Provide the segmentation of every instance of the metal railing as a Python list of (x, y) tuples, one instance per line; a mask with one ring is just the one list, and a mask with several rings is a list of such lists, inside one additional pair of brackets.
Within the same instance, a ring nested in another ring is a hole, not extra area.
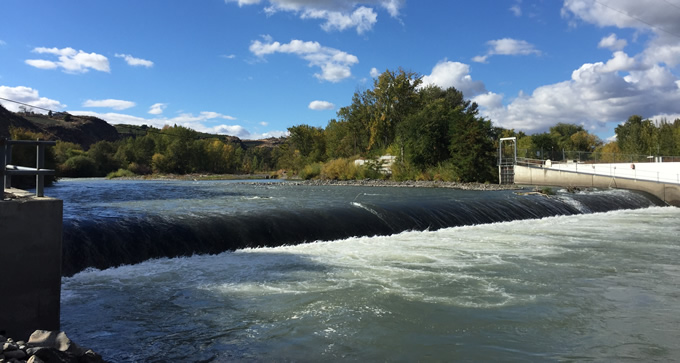
[[(36, 175), (36, 197), (44, 197), (44, 176), (49, 175), (55, 175), (54, 169), (44, 169), (44, 156), (45, 146), (52, 146), (56, 145), (56, 141), (32, 140), (18, 140), (0, 139), (0, 190), (4, 191), (7, 188), (11, 188), (13, 175)], [(36, 146), (36, 164), (35, 168), (22, 166), (12, 165), (12, 145), (32, 146)]]
[(601, 162), (569, 160), (565, 161), (550, 161), (526, 158), (517, 158), (517, 165), (522, 166), (535, 167), (584, 174), (590, 174), (598, 176), (636, 180), (672, 184), (680, 184), (680, 170), (674, 169), (667, 170), (655, 168), (658, 170), (648, 170), (660, 166), (666, 166), (660, 162), (656, 163), (644, 162), (634, 163), (623, 162), (607, 163)]
[(613, 153), (558, 150), (522, 149), (517, 149), (517, 155), (519, 158), (540, 160), (545, 160), (549, 159), (555, 161), (574, 161), (584, 163), (634, 163), (657, 162), (680, 162), (680, 156), (648, 155), (636, 154)]

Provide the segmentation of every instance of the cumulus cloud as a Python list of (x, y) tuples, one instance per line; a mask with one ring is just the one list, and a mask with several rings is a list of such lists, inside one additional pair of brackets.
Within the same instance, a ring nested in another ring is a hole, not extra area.
[(252, 42), (249, 48), (254, 55), (261, 57), (276, 53), (294, 54), (308, 61), (310, 66), (319, 67), (322, 73), (315, 73), (315, 77), (323, 81), (338, 82), (351, 76), (351, 72), (350, 67), (359, 62), (357, 57), (351, 54), (332, 48), (322, 46), (317, 42), (296, 40), (292, 40), (290, 43), (284, 44), (274, 41), (269, 37), (265, 35), (264, 42), (257, 40)]
[(430, 85), (435, 85), (445, 89), (450, 87), (454, 87), (463, 93), (465, 97), (470, 98), (486, 91), (484, 84), (479, 81), (474, 81), (470, 75), (470, 67), (466, 64), (444, 60), (435, 65), (430, 75), (426, 75), (422, 77), (423, 82), (422, 87)]
[(94, 107), (111, 108), (117, 110), (122, 110), (134, 107), (136, 105), (134, 102), (122, 100), (112, 99), (105, 99), (103, 100), (87, 100), (83, 103), (82, 107)]
[[(63, 109), (67, 106), (57, 101), (44, 97), (40, 97), (39, 92), (33, 88), (21, 86), (16, 87), (0, 86), (0, 97), (3, 98), (51, 110), (58, 110)], [(16, 103), (3, 100), (0, 100), (0, 104), (7, 109), (14, 112), (18, 112), (21, 105)], [(48, 111), (37, 109), (32, 110), (39, 113), (45, 113)]]
[(519, 40), (510, 38), (502, 38), (504, 39), (492, 40), (487, 42), (488, 49), (485, 55), (476, 56), (471, 60), (481, 63), (486, 63), (489, 56), (496, 55), (532, 55), (530, 54), (541, 55), (540, 51), (536, 49), (533, 45), (523, 40)]
[(373, 25), (377, 22), (377, 14), (370, 8), (364, 7), (360, 7), (350, 14), (349, 13), (333, 12), (325, 10), (310, 10), (305, 12), (302, 16), (303, 19), (307, 18), (316, 19), (325, 19), (326, 23), (322, 24), (322, 28), (326, 31), (337, 30), (342, 31), (348, 28), (356, 28), (357, 33), (360, 34), (372, 29)]
[(60, 68), (67, 73), (86, 73), (91, 69), (104, 72), (110, 72), (110, 68), (108, 58), (102, 55), (94, 53), (87, 53), (81, 50), (76, 50), (70, 47), (61, 49), (53, 48), (38, 47), (33, 49), (33, 53), (44, 54), (49, 54), (56, 55), (59, 59), (55, 61), (42, 59), (29, 59), (24, 62), (31, 66), (42, 69), (53, 69)]
[[(297, 0), (266, 0), (267, 5), (264, 10), (269, 16), (281, 11), (297, 13), (301, 19), (318, 19), (326, 21), (320, 26), (327, 31), (337, 30), (342, 31), (348, 29), (356, 29), (357, 33), (361, 34), (372, 29), (377, 20), (377, 14), (373, 7), (377, 6), (382, 8), (395, 18), (399, 16), (400, 9), (404, 6), (405, 0), (369, 0), (357, 1), (335, 0), (305, 1)], [(256, 0), (225, 0), (226, 3), (235, 2), (240, 6), (259, 4), (264, 1)]]
[(331, 110), (335, 108), (335, 104), (325, 101), (316, 100), (309, 103), (308, 107), (309, 109), (314, 110)]
[(115, 54), (115, 57), (121, 58), (125, 60), (128, 65), (133, 66), (140, 66), (148, 68), (152, 67), (154, 64), (154, 62), (147, 60), (139, 58), (133, 57), (132, 55), (124, 54)]
[(167, 106), (167, 104), (163, 103), (156, 103), (151, 106), (148, 112), (149, 114), (158, 115), (162, 114), (164, 110)]
[(380, 71), (377, 68), (373, 67), (370, 71), (370, 76), (373, 78), (375, 78), (379, 76), (380, 75)]
[(606, 48), (615, 51), (623, 50), (627, 45), (627, 41), (624, 39), (618, 39), (616, 35), (612, 33), (609, 36), (602, 38), (598, 45), (599, 48)]
[(620, 122), (626, 120), (630, 115), (639, 114), (649, 117), (661, 114), (680, 114), (680, 82), (669, 70), (658, 65), (649, 67), (622, 52), (616, 52), (611, 59), (606, 62), (587, 63), (572, 72), (571, 79), (561, 82), (536, 88), (530, 95), (522, 94), (506, 106), (500, 105), (497, 99), (480, 100), (483, 115), (490, 118), (499, 126), (533, 132), (545, 131), (549, 127), (559, 122), (584, 124), (589, 128), (601, 127), (608, 122)]

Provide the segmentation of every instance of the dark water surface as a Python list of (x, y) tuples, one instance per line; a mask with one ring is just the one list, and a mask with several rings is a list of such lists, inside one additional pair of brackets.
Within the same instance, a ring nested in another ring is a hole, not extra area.
[[(88, 269), (63, 279), (62, 327), (72, 339), (99, 352), (112, 361), (317, 361), (321, 360), (392, 361), (671, 361), (680, 359), (680, 209), (655, 206), (659, 201), (627, 191), (608, 191), (558, 195), (550, 198), (506, 192), (471, 192), (431, 189), (293, 186), (289, 184), (256, 185), (227, 182), (137, 182), (83, 180), (61, 182), (45, 194), (65, 199), (65, 245), (73, 272), (108, 259), (133, 265), (102, 270)], [(186, 257), (162, 257), (169, 251)]]

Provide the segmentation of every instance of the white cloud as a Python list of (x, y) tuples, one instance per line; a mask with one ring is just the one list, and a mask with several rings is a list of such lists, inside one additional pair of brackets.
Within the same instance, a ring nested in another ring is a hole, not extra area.
[(331, 110), (335, 108), (335, 104), (325, 101), (316, 100), (309, 103), (308, 107), (309, 109), (314, 110)]
[(589, 129), (595, 129), (609, 122), (621, 122), (636, 113), (648, 117), (655, 115), (680, 113), (680, 82), (668, 69), (658, 65), (650, 67), (619, 50), (608, 62), (587, 63), (573, 71), (571, 79), (565, 81), (536, 88), (531, 95), (521, 95), (506, 106), (501, 106), (496, 98), (480, 102), (482, 114), (495, 122), (499, 126), (532, 132), (544, 131), (558, 122), (582, 124)]
[[(356, 29), (357, 33), (361, 34), (372, 29), (377, 20), (377, 15), (373, 7), (377, 6), (383, 8), (392, 18), (397, 18), (401, 8), (405, 5), (405, 0), (365, 0), (361, 1), (333, 0), (266, 0), (267, 5), (264, 9), (266, 14), (271, 15), (281, 11), (297, 13), (302, 19), (320, 19), (326, 21), (322, 25), (323, 29), (327, 31), (337, 30)], [(226, 3), (235, 2), (240, 6), (260, 4), (261, 0), (225, 0)]]
[[(21, 86), (16, 87), (0, 86), (0, 97), (51, 110), (59, 110), (65, 108), (66, 106), (58, 101), (39, 96), (39, 92), (33, 88)], [(15, 112), (19, 111), (19, 104), (2, 100), (0, 102), (6, 109)], [(42, 113), (46, 113), (48, 112), (38, 109), (33, 109), (34, 112)]]
[(0, 39), (0, 46), (3, 46), (8, 44), (4, 41)]
[(633, 0), (624, 0), (606, 1), (596, 0), (564, 0), (562, 11), (563, 17), (576, 19), (602, 27), (613, 26), (620, 28), (629, 28), (649, 30), (658, 34), (663, 33), (680, 35), (680, 23), (678, 19), (678, 7), (669, 1), (651, 3), (647, 1)]
[(98, 107), (111, 108), (117, 110), (122, 110), (134, 107), (136, 105), (134, 102), (122, 100), (112, 99), (105, 99), (103, 100), (87, 100), (83, 103), (82, 107)]
[(230, 125), (224, 124), (212, 125), (210, 124), (220, 120), (235, 120), (235, 118), (215, 112), (207, 111), (202, 112), (197, 115), (186, 113), (170, 118), (145, 118), (119, 113), (100, 113), (89, 111), (70, 111), (71, 114), (76, 115), (94, 116), (104, 120), (111, 124), (146, 125), (161, 128), (167, 125), (180, 125), (201, 132), (236, 136), (242, 139), (260, 139), (264, 138), (285, 136), (288, 132), (274, 130), (263, 133), (253, 133), (249, 131), (241, 125)]
[(221, 55), (222, 58), (228, 59), (232, 59), (236, 58), (236, 55), (232, 54), (227, 54), (229, 55)]
[(513, 16), (520, 17), (522, 14), (522, 10), (520, 4), (521, 6), (521, 0), (517, 0), (515, 4), (508, 9), (515, 15)]
[(322, 46), (317, 42), (294, 40), (284, 45), (265, 36), (265, 43), (258, 40), (252, 42), (249, 48), (252, 53), (259, 57), (276, 53), (294, 54), (308, 61), (309, 65), (321, 68), (321, 73), (314, 74), (318, 79), (331, 82), (338, 82), (351, 76), (351, 72), (350, 67), (358, 62), (358, 58), (348, 53), (332, 48)]
[(472, 59), (474, 62), (486, 63), (489, 56), (494, 55), (532, 55), (530, 54), (541, 55), (540, 51), (536, 49), (533, 45), (523, 40), (519, 40), (510, 38), (502, 38), (504, 39), (491, 40), (486, 43), (489, 48), (487, 52), (484, 56), (477, 56)]
[(350, 14), (332, 11), (322, 10), (311, 10), (305, 11), (300, 18), (323, 19), (327, 20), (321, 27), (326, 31), (338, 30), (342, 31), (348, 28), (356, 28), (357, 33), (361, 34), (372, 29), (373, 25), (377, 22), (377, 14), (370, 8), (364, 7), (360, 7)]
[(154, 64), (154, 62), (147, 60), (139, 58), (136, 58), (130, 55), (126, 54), (115, 54), (115, 57), (122, 58), (125, 60), (128, 65), (133, 66), (140, 66), (148, 68), (152, 67)]
[(476, 103), (480, 106), (489, 109), (494, 109), (502, 107), (503, 95), (498, 94), (491, 92), (486, 92), (488, 93), (481, 94), (474, 97), (471, 100)]
[(469, 65), (461, 63), (444, 60), (439, 62), (432, 70), (432, 74), (423, 76), (422, 88), (429, 85), (436, 85), (444, 89), (454, 87), (463, 93), (465, 97), (470, 98), (486, 91), (484, 84), (480, 81), (473, 81), (470, 75), (470, 70)]
[(648, 66), (658, 63), (664, 63), (670, 67), (674, 67), (680, 63), (680, 44), (677, 39), (680, 35), (680, 21), (678, 21), (678, 6), (669, 1), (658, 2), (651, 6), (649, 2), (636, 0), (619, 0), (606, 2), (593, 0), (564, 0), (562, 11), (562, 16), (570, 19), (574, 23), (581, 21), (601, 27), (608, 27), (612, 26), (623, 29), (630, 28), (638, 30), (642, 34), (647, 33), (653, 36), (642, 56)]
[(379, 70), (377, 68), (373, 67), (370, 71), (370, 76), (373, 78), (375, 78), (379, 76), (380, 74)]
[(606, 48), (614, 51), (623, 50), (627, 45), (627, 41), (624, 39), (618, 39), (616, 35), (612, 33), (609, 36), (602, 38), (598, 45), (599, 48)]
[(167, 104), (163, 103), (156, 103), (151, 106), (148, 112), (149, 114), (158, 115), (162, 114), (164, 110), (167, 106)]
[(59, 67), (60, 66), (56, 63), (51, 61), (45, 60), (37, 60), (39, 59), (32, 60), (30, 59), (25, 61), (25, 63), (36, 68), (43, 69), (55, 69)]
[(51, 69), (60, 68), (67, 73), (86, 73), (91, 69), (104, 72), (110, 72), (109, 61), (105, 56), (94, 53), (87, 53), (81, 50), (77, 51), (70, 47), (62, 49), (39, 47), (32, 50), (34, 53), (43, 54), (50, 54), (58, 56), (58, 61), (53, 61), (41, 59), (30, 59), (25, 61), (25, 63), (34, 67), (42, 69)]

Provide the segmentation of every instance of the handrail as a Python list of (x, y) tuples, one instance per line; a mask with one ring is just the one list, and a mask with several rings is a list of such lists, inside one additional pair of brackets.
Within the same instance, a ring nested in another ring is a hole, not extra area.
[[(11, 140), (2, 138), (0, 141), (0, 190), (4, 191), (7, 188), (11, 188), (11, 175), (36, 175), (36, 197), (44, 197), (44, 175), (55, 175), (54, 169), (44, 169), (44, 154), (45, 146), (52, 146), (56, 145), (56, 141), (34, 140)], [(36, 146), (36, 168), (21, 166), (11, 165), (12, 153), (12, 145)]]
[(667, 164), (665, 163), (604, 163), (600, 164), (590, 163), (575, 163), (553, 162), (546, 163), (546, 161), (535, 159), (518, 158), (517, 165), (531, 167), (557, 170), (565, 172), (576, 173), (615, 178), (645, 181), (652, 182), (670, 184), (680, 184), (680, 173), (645, 170), (640, 170), (640, 167), (646, 164)]

